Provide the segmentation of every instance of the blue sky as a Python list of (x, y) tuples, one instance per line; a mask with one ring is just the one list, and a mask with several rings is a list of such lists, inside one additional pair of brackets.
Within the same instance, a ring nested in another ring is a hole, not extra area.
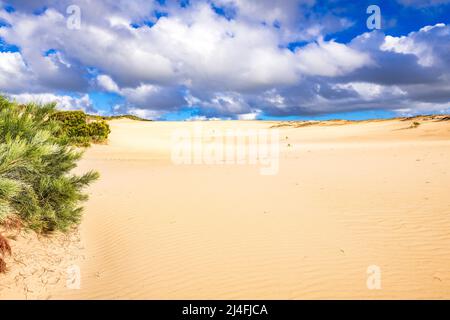
[[(450, 0), (333, 1), (317, 0), (262, 0), (118, 1), (108, 0), (91, 2), (86, 0), (70, 1), (14, 1), (0, 0), (0, 92), (18, 101), (57, 102), (60, 109), (79, 109), (98, 114), (118, 114), (129, 113), (151, 119), (170, 120), (201, 119), (360, 119), (436, 113), (450, 113)], [(366, 22), (370, 15), (366, 11), (371, 4), (380, 7), (381, 29), (369, 29)]]

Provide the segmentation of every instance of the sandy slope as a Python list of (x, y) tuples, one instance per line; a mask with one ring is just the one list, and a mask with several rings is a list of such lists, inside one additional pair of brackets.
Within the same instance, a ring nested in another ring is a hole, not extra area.
[[(271, 128), (279, 131), (281, 139), (279, 173), (271, 176), (261, 175), (257, 165), (175, 165), (171, 160), (171, 136), (176, 128), (193, 129), (194, 122), (140, 122), (121, 120), (111, 122), (112, 132), (108, 145), (97, 145), (87, 151), (79, 170), (96, 169), (101, 172), (101, 180), (90, 188), (91, 200), (87, 203), (85, 217), (80, 229), (85, 259), (77, 259), (81, 270), (81, 290), (61, 289), (51, 293), (52, 298), (141, 298), (156, 299), (189, 298), (289, 298), (450, 298), (450, 122), (430, 119), (417, 119), (421, 124), (418, 128), (408, 129), (412, 122), (396, 120), (353, 123), (331, 122), (299, 127), (294, 123), (280, 127), (275, 122), (201, 122), (203, 128)], [(371, 264), (381, 267), (381, 290), (369, 290), (366, 285), (367, 269)]]

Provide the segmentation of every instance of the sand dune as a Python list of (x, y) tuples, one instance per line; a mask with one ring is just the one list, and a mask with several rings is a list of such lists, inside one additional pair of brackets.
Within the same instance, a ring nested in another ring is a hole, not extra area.
[[(231, 299), (378, 298), (450, 298), (450, 199), (447, 194), (450, 184), (450, 122), (431, 118), (354, 122), (324, 122), (302, 125), (298, 122), (283, 123), (246, 121), (200, 122), (203, 127), (211, 130), (268, 128), (279, 130), (280, 140), (279, 172), (274, 175), (261, 175), (257, 165), (175, 165), (171, 159), (171, 137), (175, 129), (193, 129), (197, 122), (140, 122), (128, 120), (111, 121), (112, 132), (108, 145), (97, 145), (89, 149), (77, 170), (97, 169), (102, 178), (89, 189), (91, 195), (80, 230), (83, 253), (76, 256), (81, 272), (81, 288), (77, 290), (56, 286), (49, 293), (50, 298)], [(367, 268), (372, 265), (379, 266), (381, 273), (381, 289), (369, 290), (367, 286)], [(413, 121), (421, 124), (414, 128)]]

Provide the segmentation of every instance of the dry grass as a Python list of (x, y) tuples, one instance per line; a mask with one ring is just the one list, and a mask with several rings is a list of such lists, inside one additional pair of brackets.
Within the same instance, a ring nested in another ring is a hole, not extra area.
[(9, 244), (7, 239), (2, 235), (0, 233), (0, 273), (2, 273), (6, 272), (7, 268), (6, 266), (6, 262), (4, 261), (4, 257), (7, 255), (11, 255), (11, 248)]

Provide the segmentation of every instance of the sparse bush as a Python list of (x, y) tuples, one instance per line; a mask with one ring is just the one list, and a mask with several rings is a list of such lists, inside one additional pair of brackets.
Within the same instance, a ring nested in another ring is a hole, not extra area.
[(411, 128), (416, 128), (421, 124), (418, 122), (413, 122), (410, 127)]
[(138, 121), (153, 121), (151, 120), (142, 118), (134, 115), (126, 114), (124, 115), (120, 115), (106, 116), (92, 115), (88, 115), (88, 119), (97, 120), (111, 120), (124, 119), (128, 119)]
[[(42, 233), (58, 230), (66, 230), (80, 221), (82, 209), (79, 202), (87, 199), (87, 195), (81, 190), (99, 177), (97, 172), (89, 172), (80, 176), (70, 173), (82, 155), (82, 151), (76, 149), (70, 145), (71, 141), (62, 127), (61, 121), (55, 118), (56, 111), (53, 103), (41, 106), (34, 104), (19, 105), (0, 97), (0, 223), (11, 215), (17, 215), (22, 221), (24, 226)], [(4, 245), (5, 238), (0, 236), (0, 269), (4, 268), (3, 256), (9, 251), (8, 246)], [(81, 123), (82, 116), (77, 115), (70, 118)]]

